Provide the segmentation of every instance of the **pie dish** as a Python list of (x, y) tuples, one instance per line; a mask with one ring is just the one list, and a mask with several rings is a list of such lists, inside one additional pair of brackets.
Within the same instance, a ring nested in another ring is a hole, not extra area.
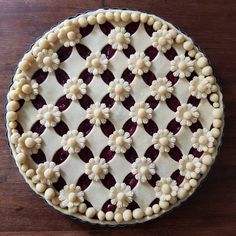
[(20, 172), (32, 189), (56, 209), (64, 213), (88, 222), (111, 225), (141, 223), (157, 217), (177, 206), (192, 194), (207, 174), (216, 157), (222, 134), (224, 113), (221, 93), (208, 60), (191, 39), (169, 23), (158, 17), (143, 12), (127, 10), (101, 10), (85, 13), (66, 20), (56, 26), (42, 36), (23, 57), (18, 66), (7, 96), (6, 127), (11, 150)]

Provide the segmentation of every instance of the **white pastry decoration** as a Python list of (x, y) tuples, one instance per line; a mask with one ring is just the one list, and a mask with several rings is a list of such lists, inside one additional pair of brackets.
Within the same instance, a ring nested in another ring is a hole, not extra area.
[(18, 139), (17, 147), (16, 148), (16, 152), (19, 153), (23, 153), (27, 155), (36, 154), (41, 147), (42, 142), (42, 138), (35, 132), (29, 131), (27, 132), (22, 134)]
[(44, 49), (38, 53), (36, 59), (36, 61), (39, 67), (45, 72), (52, 72), (57, 69), (60, 63), (60, 61), (58, 57), (57, 53), (56, 53), (51, 49)]
[(176, 139), (173, 133), (168, 131), (167, 129), (160, 129), (162, 130), (158, 130), (158, 132), (153, 135), (152, 142), (154, 144), (154, 148), (160, 151), (161, 152), (169, 152), (171, 148), (173, 148), (175, 145)]
[(127, 207), (133, 200), (133, 195), (134, 195), (133, 191), (132, 191), (130, 186), (129, 186), (124, 183), (116, 183), (115, 186), (111, 187), (109, 196), (112, 204), (117, 206), (117, 208)]
[(191, 104), (182, 104), (182, 105), (178, 107), (176, 113), (175, 112), (176, 117), (176, 121), (180, 123), (183, 126), (190, 126), (194, 123), (196, 123), (199, 116), (198, 108), (194, 106)]
[(107, 70), (108, 64), (108, 59), (107, 59), (105, 54), (101, 54), (101, 52), (97, 52), (95, 53), (91, 53), (86, 59), (86, 67), (87, 67), (89, 72), (93, 74), (95, 76), (99, 75), (104, 73), (105, 70)]
[(61, 117), (61, 112), (60, 112), (58, 107), (53, 105), (54, 104), (48, 104), (50, 105), (45, 105), (41, 108), (38, 111), (37, 115), (37, 119), (41, 121), (39, 122), (47, 128), (51, 127), (55, 127), (56, 126), (59, 121), (60, 123)]
[(172, 35), (170, 31), (165, 29), (160, 29), (156, 32), (153, 32), (152, 36), (151, 38), (153, 47), (157, 48), (157, 50), (164, 53), (171, 48), (171, 47), (173, 43), (173, 39)]
[(197, 158), (195, 157), (191, 154), (187, 155), (183, 155), (183, 156), (179, 161), (179, 166), (180, 174), (186, 178), (187, 179), (198, 179), (200, 175), (201, 169), (202, 164), (200, 158)]
[(96, 102), (96, 103), (91, 105), (86, 111), (86, 118), (90, 120), (90, 123), (95, 125), (96, 126), (100, 126), (102, 124), (106, 123), (106, 121), (110, 116), (110, 109), (103, 103)]
[(74, 184), (69, 184), (71, 185), (65, 185), (63, 189), (60, 192), (58, 197), (61, 202), (60, 205), (63, 209), (64, 208), (68, 207), (69, 212), (73, 213), (77, 212), (78, 209), (77, 208), (84, 200), (84, 193), (79, 186), (75, 186)]
[(124, 27), (118, 27), (118, 26), (111, 30), (111, 31), (109, 35), (108, 36), (108, 43), (113, 47), (111, 48), (116, 49), (120, 51), (124, 49), (127, 49), (130, 42), (130, 33), (126, 31)]
[(85, 169), (85, 174), (87, 174), (89, 178), (90, 179), (96, 181), (101, 180), (99, 179), (104, 179), (106, 174), (108, 173), (108, 167), (109, 167), (105, 160), (105, 159), (98, 157), (94, 157), (96, 158), (91, 158), (87, 164), (86, 162)]
[(205, 77), (201, 75), (199, 76), (195, 76), (190, 82), (189, 91), (190, 91), (192, 96), (194, 96), (199, 99), (204, 98), (206, 98), (208, 94), (210, 94), (212, 90), (212, 87), (214, 82), (214, 78), (212, 77)]
[(165, 77), (163, 78), (158, 78), (152, 82), (152, 85), (150, 87), (151, 95), (155, 97), (156, 100), (165, 101), (167, 99), (171, 97), (171, 93), (173, 92), (172, 82), (166, 79), (168, 78)]
[(150, 58), (143, 53), (145, 52), (137, 52), (134, 54), (132, 54), (128, 60), (128, 68), (133, 74), (141, 76), (143, 74), (148, 72), (151, 66)]
[(203, 151), (206, 152), (211, 148), (213, 148), (215, 143), (215, 139), (210, 131), (205, 128), (203, 129), (199, 129), (194, 133), (193, 134), (193, 138), (192, 136), (191, 141), (192, 143), (194, 148), (196, 148), (199, 152)]
[(167, 201), (169, 202), (172, 198), (176, 197), (178, 189), (178, 187), (176, 181), (171, 179), (172, 178), (168, 177), (166, 178), (161, 178), (158, 182), (157, 180), (156, 187), (154, 189), (156, 193), (156, 197), (160, 199), (160, 201)]
[(38, 90), (39, 86), (37, 82), (34, 80), (32, 80), (28, 77), (24, 75), (15, 80), (15, 81), (13, 84), (13, 88), (14, 88), (19, 98), (19, 99), (23, 99), (26, 101), (32, 100), (35, 99), (36, 95), (38, 95), (39, 91)]
[(116, 152), (117, 153), (125, 153), (127, 149), (129, 149), (131, 146), (132, 140), (129, 133), (128, 132), (124, 132), (124, 130), (120, 129), (122, 130), (117, 130), (113, 132), (114, 133), (109, 136), (108, 145), (109, 145), (111, 150)]
[(64, 85), (64, 93), (65, 93), (67, 98), (73, 100), (81, 99), (86, 92), (87, 86), (83, 81), (82, 79), (72, 78), (73, 79), (68, 79), (66, 83)]
[(179, 55), (181, 56), (175, 56), (174, 61), (173, 59), (170, 63), (171, 65), (170, 69), (173, 73), (173, 75), (182, 79), (182, 78), (189, 77), (194, 70), (194, 61), (191, 60), (190, 57), (186, 57), (183, 55)]
[(152, 175), (156, 174), (155, 173), (155, 165), (150, 158), (142, 157), (140, 157), (136, 159), (135, 162), (132, 163), (132, 171), (131, 171), (134, 176), (135, 174), (135, 178), (143, 183), (147, 182), (146, 181), (151, 179)]
[(148, 123), (148, 120), (152, 118), (152, 114), (153, 110), (150, 107), (149, 103), (139, 102), (140, 103), (136, 103), (130, 108), (130, 112), (129, 114), (132, 119), (132, 121), (137, 123), (139, 125)]
[(60, 170), (59, 166), (58, 166), (53, 162), (44, 162), (39, 164), (36, 170), (37, 177), (41, 183), (45, 184), (50, 185), (53, 183), (57, 182), (57, 181), (60, 176)]
[(77, 153), (82, 149), (85, 147), (85, 143), (86, 139), (83, 134), (82, 132), (78, 132), (77, 130), (68, 131), (68, 132), (62, 136), (61, 144), (63, 145), (63, 149), (71, 154)]
[(115, 79), (109, 83), (108, 92), (109, 92), (109, 96), (115, 100), (117, 102), (121, 102), (125, 100), (129, 95), (131, 90), (131, 87), (128, 82), (123, 79)]

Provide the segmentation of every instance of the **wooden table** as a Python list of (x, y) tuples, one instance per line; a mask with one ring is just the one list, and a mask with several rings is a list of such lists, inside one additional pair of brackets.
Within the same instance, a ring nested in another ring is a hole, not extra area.
[[(0, 0), (0, 51), (1, 55), (0, 66), (1, 117), (0, 124), (1, 128), (0, 147), (0, 235), (44, 235), (131, 235), (205, 235), (209, 236), (216, 235), (236, 235), (236, 155), (235, 151), (236, 139), (236, 25), (236, 5), (234, 0), (227, 0), (223, 1), (217, 0), (181, 0), (177, 1), (165, 0), (141, 0), (137, 1), (119, 0), (89, 0), (85, 1), (69, 0), (20, 0)], [(67, 17), (88, 10), (103, 7), (127, 7), (151, 12), (177, 25), (186, 32), (200, 45), (212, 62), (215, 72), (221, 82), (226, 110), (226, 123), (223, 142), (220, 155), (207, 179), (191, 198), (179, 208), (157, 220), (140, 225), (118, 228), (106, 228), (79, 222), (59, 213), (49, 206), (32, 191), (19, 174), (13, 159), (10, 155), (4, 133), (4, 102), (11, 76), (18, 62), (32, 43), (53, 25)]]

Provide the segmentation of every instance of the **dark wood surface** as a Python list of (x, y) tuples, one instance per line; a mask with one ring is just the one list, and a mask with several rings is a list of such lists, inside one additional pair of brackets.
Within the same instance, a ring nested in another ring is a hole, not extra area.
[[(236, 5), (235, 0), (180, 0), (176, 1), (168, 0), (140, 0), (136, 1), (108, 0), (83, 0), (79, 1), (73, 0), (27, 0), (23, 1), (15, 0), (0, 0), (0, 84), (1, 114), (0, 125), (1, 129), (0, 144), (0, 235), (42, 235), (46, 236), (53, 235), (151, 235), (205, 235), (209, 236), (218, 235), (236, 235), (236, 155), (235, 151), (236, 141), (236, 16)], [(4, 133), (4, 110), (5, 98), (10, 79), (19, 60), (32, 43), (53, 25), (67, 17), (88, 10), (103, 7), (124, 7), (138, 9), (158, 15), (178, 26), (187, 33), (200, 45), (211, 61), (215, 72), (219, 79), (223, 90), (226, 116), (226, 123), (221, 151), (217, 161), (214, 165), (207, 179), (190, 199), (177, 209), (161, 218), (145, 224), (119, 228), (106, 228), (79, 222), (59, 213), (49, 206), (32, 191), (19, 174), (13, 159), (10, 154)]]

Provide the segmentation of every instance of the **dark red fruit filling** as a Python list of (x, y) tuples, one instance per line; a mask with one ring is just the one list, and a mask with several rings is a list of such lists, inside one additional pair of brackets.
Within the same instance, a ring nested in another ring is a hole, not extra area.
[(109, 85), (109, 83), (115, 79), (114, 75), (113, 74), (110, 70), (108, 70), (104, 71), (104, 72), (101, 76), (101, 77), (105, 83)]
[(200, 152), (196, 149), (192, 147), (189, 152), (189, 154), (191, 154), (195, 157), (200, 158), (202, 156), (203, 152)]
[(91, 158), (94, 158), (92, 151), (86, 146), (84, 148), (80, 150), (79, 154), (78, 154), (81, 159), (82, 160), (86, 163), (88, 163)]
[(158, 127), (156, 123), (152, 120), (150, 119), (147, 124), (143, 124), (145, 130), (148, 134), (152, 136), (152, 135), (158, 131)]
[(115, 128), (113, 124), (108, 120), (107, 120), (105, 124), (101, 124), (101, 126), (100, 126), (102, 131), (104, 134), (105, 135), (108, 137), (115, 131)]
[(173, 85), (177, 82), (179, 78), (174, 76), (173, 74), (174, 73), (170, 71), (166, 76), (168, 80), (172, 82), (172, 86)]
[(125, 26), (126, 31), (130, 33), (131, 35), (135, 33), (136, 32), (138, 28), (140, 23), (138, 22), (132, 22), (128, 24)]
[(197, 121), (197, 122), (193, 124), (189, 127), (190, 129), (193, 133), (197, 131), (198, 129), (202, 129), (203, 128), (201, 123), (199, 122), (201, 121)]
[(130, 186), (132, 190), (134, 187), (135, 187), (138, 182), (138, 181), (132, 173), (129, 173), (125, 178), (123, 182)]
[(131, 83), (133, 80), (135, 76), (136, 75), (132, 74), (132, 72), (127, 68), (123, 73), (121, 77), (126, 81), (129, 83)]
[(59, 191), (63, 189), (63, 188), (66, 184), (65, 180), (60, 176), (57, 182), (55, 183), (53, 183), (54, 188), (59, 192)]
[(58, 100), (55, 105), (58, 106), (59, 110), (62, 111), (66, 110), (69, 106), (71, 104), (72, 100), (67, 98), (65, 94), (64, 96), (63, 96), (60, 98)]
[(112, 48), (112, 46), (108, 44), (108, 45), (105, 46), (101, 51), (102, 54), (105, 54), (108, 59), (112, 58), (116, 51), (116, 50)]
[(44, 163), (46, 161), (46, 157), (44, 153), (40, 148), (38, 151), (38, 153), (34, 154), (31, 155), (31, 157), (36, 164)]
[(174, 134), (178, 133), (181, 128), (181, 127), (180, 123), (175, 120), (175, 118), (171, 120), (167, 126), (167, 129)]
[(93, 74), (89, 73), (88, 70), (89, 69), (86, 69), (82, 71), (79, 77), (79, 78), (83, 80), (84, 83), (88, 85), (91, 81), (93, 77)]
[(83, 95), (83, 96), (79, 101), (80, 104), (86, 111), (88, 107), (89, 109), (90, 105), (92, 105), (94, 103), (92, 99), (86, 94)]
[(144, 81), (147, 85), (151, 86), (152, 83), (155, 79), (156, 81), (156, 78), (153, 72), (149, 71), (148, 72), (143, 74), (142, 77)]
[(198, 75), (195, 71), (193, 71), (190, 76), (191, 77), (189, 77), (186, 79), (190, 82), (195, 76), (199, 76)]
[(156, 100), (153, 96), (149, 96), (146, 100), (145, 103), (148, 103), (152, 109), (155, 109), (159, 103), (159, 100)]
[(149, 25), (145, 23), (144, 26), (145, 29), (148, 35), (151, 37), (154, 31), (155, 31), (152, 26)]
[(131, 210), (132, 211), (138, 208), (140, 208), (138, 204), (134, 201), (133, 201), (128, 205), (127, 209)]
[(106, 22), (103, 24), (99, 25), (101, 30), (105, 35), (109, 35), (111, 30), (115, 28), (114, 27), (111, 23), (107, 22)]
[(175, 180), (177, 183), (177, 185), (179, 185), (183, 182), (184, 178), (184, 177), (180, 175), (180, 171), (178, 170), (176, 170), (173, 174), (172, 172), (171, 178)]
[(111, 200), (107, 200), (109, 201), (106, 201), (102, 207), (102, 211), (106, 213), (106, 212), (110, 211), (114, 212), (116, 209), (116, 205), (111, 204)]
[(23, 105), (24, 105), (25, 101), (24, 99), (20, 99), (19, 101), (18, 99), (19, 107), (16, 111), (16, 112), (20, 110)]
[(151, 207), (156, 204), (159, 204), (159, 199), (157, 198), (155, 199), (151, 202), (150, 207)]
[(81, 123), (78, 128), (78, 132), (82, 132), (84, 135), (85, 136), (89, 134), (93, 127), (94, 126), (90, 123), (88, 119), (87, 119), (82, 122)]
[(68, 126), (66, 124), (66, 122), (65, 124), (62, 120), (58, 123), (57, 124), (54, 128), (54, 129), (58, 135), (62, 136), (68, 132), (69, 130)]
[(109, 189), (116, 184), (116, 180), (115, 179), (109, 172), (105, 177), (105, 178), (101, 180), (101, 181), (106, 188)]
[(67, 81), (69, 78), (69, 77), (65, 71), (59, 68), (55, 71), (55, 74), (58, 82), (62, 85), (64, 85)]
[(177, 107), (179, 107), (181, 105), (178, 99), (172, 94), (172, 96), (168, 99), (166, 101), (167, 104), (170, 109), (175, 112), (177, 111)]
[(23, 127), (22, 127), (20, 123), (16, 121), (17, 124), (16, 129), (20, 135), (24, 133)]
[(131, 137), (132, 135), (135, 131), (137, 126), (137, 123), (132, 122), (132, 120), (130, 119), (124, 124), (123, 129), (124, 131), (130, 133)]
[(200, 99), (195, 98), (197, 97), (191, 96), (190, 96), (187, 102), (188, 103), (192, 104), (192, 105), (197, 107), (199, 105), (200, 101)]
[(86, 59), (91, 53), (90, 49), (86, 47), (86, 46), (81, 44), (77, 44), (76, 47), (77, 50), (79, 54), (82, 58)]
[(62, 62), (66, 60), (71, 55), (73, 47), (68, 47), (62, 46), (57, 52), (59, 60), (61, 61), (59, 62)]
[(158, 50), (152, 46), (148, 47), (147, 50), (146, 48), (144, 52), (146, 56), (147, 55), (150, 59), (151, 61), (154, 60), (154, 59), (157, 55), (158, 54)]
[(68, 158), (69, 154), (69, 153), (62, 148), (61, 148), (57, 150), (53, 157), (52, 161), (54, 162), (58, 165), (62, 163)]
[(156, 159), (159, 154), (159, 151), (153, 147), (155, 146), (153, 145), (149, 147), (146, 151), (144, 155), (146, 158), (149, 158), (153, 161)]
[(174, 148), (170, 149), (169, 154), (170, 157), (176, 161), (179, 161), (182, 157), (182, 153), (180, 149), (176, 146)]
[(133, 54), (136, 52), (134, 48), (130, 45), (129, 44), (127, 49), (123, 49), (123, 53), (126, 55), (127, 58), (131, 57), (129, 56)]
[(167, 59), (171, 61), (172, 60), (176, 57), (174, 56), (177, 56), (177, 53), (175, 49), (174, 48), (170, 48), (164, 55), (165, 55)]
[(156, 186), (156, 182), (161, 179), (160, 178), (157, 174), (155, 174), (151, 176), (153, 177), (149, 180), (148, 181), (151, 186), (154, 187)]
[(84, 36), (85, 37), (91, 33), (94, 27), (93, 25), (87, 25), (86, 27), (82, 28), (80, 28), (80, 33), (83, 39)]
[(35, 108), (38, 109), (42, 108), (45, 104), (46, 106), (46, 101), (44, 99), (41, 95), (37, 95), (35, 99), (30, 101), (32, 102), (32, 103)]
[(40, 135), (43, 133), (46, 127), (39, 122), (41, 121), (36, 121), (31, 128), (31, 131), (34, 132), (38, 133)]
[(138, 155), (134, 148), (132, 146), (131, 148), (127, 150), (124, 154), (125, 157), (127, 161), (129, 161), (131, 163), (135, 162), (135, 161), (138, 157)]
[(32, 77), (32, 79), (36, 80), (37, 83), (40, 84), (44, 82), (48, 75), (48, 72), (43, 72), (42, 69), (40, 69), (34, 73)]
[(111, 108), (114, 104), (115, 103), (114, 99), (112, 99), (109, 95), (108, 93), (107, 95), (106, 95), (102, 98), (101, 103), (103, 103), (107, 106), (105, 107)]
[(127, 110), (131, 110), (130, 109), (135, 103), (135, 102), (134, 98), (130, 95), (129, 97), (125, 99), (122, 103)]
[(110, 146), (106, 146), (102, 151), (100, 155), (100, 158), (103, 158), (107, 161), (105, 162), (109, 162), (114, 156), (115, 154), (115, 152), (110, 150)]
[(78, 180), (77, 184), (76, 185), (81, 187), (82, 192), (83, 191), (89, 186), (92, 181), (93, 180), (90, 180), (86, 174), (82, 174)]

